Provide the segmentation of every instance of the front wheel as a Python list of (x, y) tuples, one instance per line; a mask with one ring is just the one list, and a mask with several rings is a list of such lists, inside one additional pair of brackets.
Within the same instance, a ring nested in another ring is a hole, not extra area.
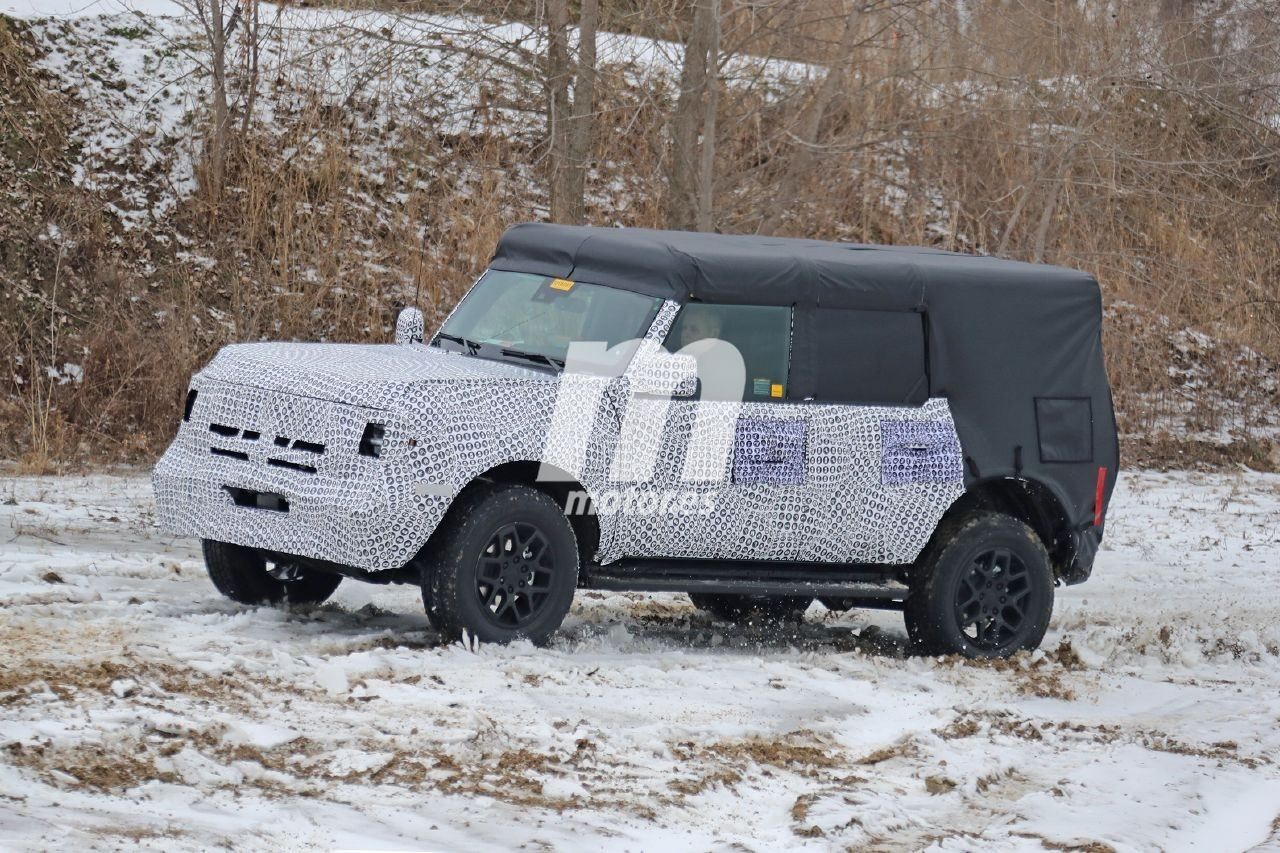
[(212, 540), (202, 540), (202, 550), (208, 572), (215, 587), (227, 598), (243, 604), (318, 604), (329, 598), (341, 582), (342, 576), (300, 568), (292, 564), (271, 563), (257, 551), (246, 547)]
[(999, 513), (978, 513), (946, 524), (913, 571), (905, 611), (906, 629), (917, 650), (927, 654), (958, 654), (972, 658), (998, 658), (1038, 646), (1047, 631), (1054, 601), (1054, 579), (1045, 547), (1035, 532), (1023, 522)]
[(464, 631), (484, 642), (503, 643), (522, 638), (541, 645), (554, 633), (569, 610), (577, 584), (579, 557), (575, 534), (559, 505), (549, 495), (523, 485), (505, 484), (478, 488), (463, 496), (450, 512), (422, 564), (423, 599), (432, 624), (448, 637), (460, 637)]

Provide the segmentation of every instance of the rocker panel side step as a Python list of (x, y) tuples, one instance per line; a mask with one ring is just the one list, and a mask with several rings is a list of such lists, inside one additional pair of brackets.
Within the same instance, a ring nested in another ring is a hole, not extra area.
[(894, 577), (904, 566), (863, 564), (840, 565), (798, 562), (684, 559), (627, 559), (604, 566), (589, 564), (582, 584), (584, 588), (619, 591), (668, 592), (767, 595), (795, 595), (891, 602), (906, 600), (907, 588)]

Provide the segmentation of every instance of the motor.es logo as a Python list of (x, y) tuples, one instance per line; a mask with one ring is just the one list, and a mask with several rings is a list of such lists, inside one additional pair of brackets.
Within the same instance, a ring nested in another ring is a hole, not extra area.
[[(580, 482), (597, 417), (603, 405), (621, 415), (608, 472), (609, 488), (590, 494), (583, 490), (570, 490), (564, 506), (565, 514), (708, 515), (714, 512), (718, 490), (729, 478), (734, 436), (745, 384), (745, 364), (738, 347), (719, 338), (702, 338), (672, 353), (650, 339), (635, 339), (610, 348), (603, 342), (575, 342), (569, 347), (544, 450), (539, 480), (563, 481), (566, 475)], [(669, 444), (672, 422), (690, 423), (683, 449), (683, 463), (678, 484), (654, 481), (660, 459), (679, 450)]]

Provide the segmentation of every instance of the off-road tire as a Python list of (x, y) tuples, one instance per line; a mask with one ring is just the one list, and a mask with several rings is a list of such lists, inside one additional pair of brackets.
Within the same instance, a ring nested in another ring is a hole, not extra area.
[(266, 559), (255, 550), (241, 546), (212, 540), (202, 540), (202, 550), (210, 579), (221, 594), (234, 601), (245, 605), (318, 604), (329, 598), (341, 582), (342, 576), (302, 569), (295, 580), (281, 581), (267, 574)]
[[(423, 601), (431, 623), (447, 638), (460, 638), (463, 632), (486, 643), (505, 643), (524, 638), (538, 645), (545, 644), (559, 627), (569, 609), (576, 589), (580, 562), (576, 536), (560, 505), (548, 494), (518, 483), (474, 486), (458, 498), (420, 560)], [(505, 567), (502, 553), (488, 550), (511, 529), (517, 537), (536, 531), (545, 548), (545, 559), (512, 551), (505, 554), (510, 565)], [(485, 577), (496, 569), (499, 577)], [(545, 586), (545, 595), (535, 592)]]
[(734, 594), (689, 593), (689, 598), (697, 609), (707, 612), (720, 620), (740, 623), (758, 621), (774, 623), (788, 621), (799, 621), (812, 602), (812, 597), (794, 596), (773, 596)]
[(1054, 596), (1054, 577), (1044, 543), (1027, 524), (1004, 514), (982, 511), (943, 524), (911, 573), (910, 588), (904, 611), (906, 628), (915, 650), (923, 654), (957, 654), (972, 658), (1000, 658), (1039, 646), (1051, 618)]

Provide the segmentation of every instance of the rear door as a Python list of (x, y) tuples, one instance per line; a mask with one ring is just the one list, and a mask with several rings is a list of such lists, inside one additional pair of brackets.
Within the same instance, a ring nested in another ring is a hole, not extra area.
[(799, 535), (798, 559), (829, 562), (898, 563), (911, 561), (926, 543), (943, 512), (962, 490), (961, 450), (945, 399), (929, 400), (925, 314), (838, 308), (801, 308), (797, 312), (791, 395), (803, 401), (809, 413), (809, 511), (804, 514)]

